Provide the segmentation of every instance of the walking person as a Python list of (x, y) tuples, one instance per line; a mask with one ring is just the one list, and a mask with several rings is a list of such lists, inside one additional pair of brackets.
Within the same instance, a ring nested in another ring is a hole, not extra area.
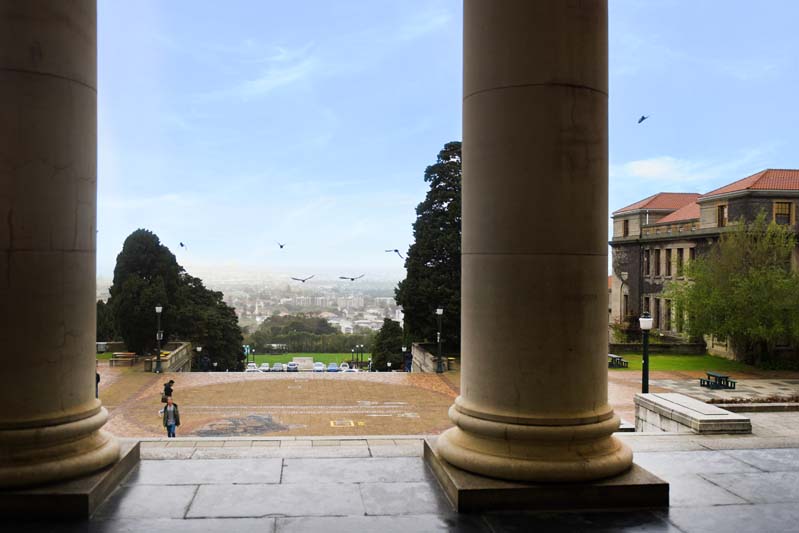
[(166, 404), (167, 398), (173, 397), (173, 389), (172, 385), (175, 383), (174, 380), (170, 380), (164, 384), (164, 389), (162, 395), (161, 402)]
[(99, 364), (96, 360), (96, 398), (99, 399), (99, 391), (100, 375), (98, 369), (98, 364)]
[(176, 434), (176, 429), (180, 424), (180, 419), (178, 405), (174, 403), (171, 397), (167, 397), (167, 403), (159, 412), (163, 417), (163, 426), (167, 429), (167, 438), (175, 438)]

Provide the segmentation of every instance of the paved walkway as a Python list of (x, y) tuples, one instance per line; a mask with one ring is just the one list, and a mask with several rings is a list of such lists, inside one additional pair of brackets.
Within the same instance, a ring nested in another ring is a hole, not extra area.
[(10, 531), (117, 532), (138, 531), (178, 533), (183, 532), (356, 532), (403, 533), (432, 531), (469, 532), (588, 531), (686, 532), (733, 531), (737, 533), (799, 531), (799, 413), (752, 413), (754, 435), (741, 436), (708, 436), (677, 434), (619, 434), (635, 451), (635, 462), (671, 483), (671, 508), (659, 510), (575, 513), (490, 513), (462, 515), (455, 514), (421, 459), (421, 438), (404, 436), (342, 439), (320, 438), (247, 439), (153, 439), (143, 442), (142, 463), (87, 523), (49, 525), (12, 522)]

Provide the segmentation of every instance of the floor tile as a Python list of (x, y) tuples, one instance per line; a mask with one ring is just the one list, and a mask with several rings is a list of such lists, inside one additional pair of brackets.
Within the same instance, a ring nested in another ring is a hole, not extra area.
[(176, 485), (228, 484), (234, 483), (241, 484), (254, 483), (263, 484), (280, 482), (281, 474), (282, 458), (267, 458), (266, 459), (208, 460), (177, 460), (143, 461), (127, 480), (125, 484)]
[(424, 463), (418, 458), (401, 458), (339, 459), (285, 459), (282, 483), (312, 483), (317, 482), (324, 483), (328, 482), (349, 483), (402, 482), (423, 481), (427, 479)]
[(359, 485), (367, 515), (397, 515), (420, 514), (448, 514), (452, 512), (452, 507), (435, 481), (431, 479), (425, 482), (391, 483), (366, 483)]
[(702, 477), (753, 503), (770, 503), (799, 502), (799, 472), (774, 472), (731, 474), (703, 474)]
[(513, 533), (526, 533), (536, 531), (551, 533), (596, 532), (638, 532), (679, 533), (679, 529), (670, 524), (665, 519), (647, 511), (625, 511), (621, 512), (563, 513), (489, 513), (484, 515), (484, 519), (490, 526), (494, 532)]
[(155, 488), (151, 486), (134, 485), (120, 487), (98, 510), (95, 515), (100, 518), (183, 518), (197, 490), (196, 486), (187, 485), (183, 486), (163, 486)]
[(200, 487), (187, 516), (191, 518), (256, 517), (273, 515), (294, 516), (330, 516), (363, 515), (365, 511), (357, 484), (320, 484), (309, 485), (303, 484), (287, 485), (205, 485)]
[(799, 471), (799, 449), (762, 449), (758, 450), (733, 450), (724, 452), (737, 459), (752, 465), (761, 470), (774, 472), (777, 471)]
[(725, 453), (714, 451), (676, 451), (674, 452), (647, 452), (635, 453), (634, 458), (635, 463), (656, 475), (668, 481), (671, 476), (694, 473), (758, 472), (757, 468), (738, 460)]
[(687, 533), (729, 532), (740, 533), (756, 533), (799, 532), (799, 506), (792, 504), (768, 504), (764, 505), (742, 505), (707, 507), (691, 507), (671, 509), (663, 514), (672, 523)]
[(276, 533), (408, 533), (431, 533), (436, 532), (459, 533), (493, 533), (479, 517), (466, 515), (456, 516), (418, 515), (408, 516), (370, 516), (277, 518)]

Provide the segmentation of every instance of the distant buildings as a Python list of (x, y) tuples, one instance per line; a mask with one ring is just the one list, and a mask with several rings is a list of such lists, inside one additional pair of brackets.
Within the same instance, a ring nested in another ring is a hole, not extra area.
[(611, 323), (639, 317), (641, 312), (649, 312), (654, 320), (654, 328), (664, 332), (680, 333), (684, 322), (672, 305), (671, 301), (661, 295), (667, 281), (684, 279), (684, 270), (687, 264), (703, 254), (728, 228), (729, 224), (742, 218), (749, 222), (762, 210), (771, 221), (797, 228), (796, 212), (799, 201), (799, 170), (767, 169), (702, 195), (694, 193), (659, 193), (613, 212), (612, 263), (612, 275), (609, 285)]

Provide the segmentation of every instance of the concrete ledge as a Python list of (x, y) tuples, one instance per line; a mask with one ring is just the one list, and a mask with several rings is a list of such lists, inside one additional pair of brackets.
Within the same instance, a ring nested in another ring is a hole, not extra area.
[(741, 402), (739, 403), (717, 404), (712, 404), (718, 407), (733, 412), (786, 412), (799, 411), (799, 403), (788, 402), (772, 403), (753, 403)]
[(673, 393), (651, 393), (647, 394), (636, 394), (634, 399), (636, 416), (636, 431), (657, 431), (683, 433), (712, 434), (734, 433), (739, 434), (751, 433), (751, 423), (749, 418), (720, 408), (681, 394)]
[(669, 507), (669, 484), (635, 464), (628, 472), (616, 477), (587, 483), (532, 484), (504, 481), (475, 475), (457, 468), (444, 461), (435, 451), (436, 437), (429, 437), (424, 442), (424, 459), (438, 480), (456, 511), (462, 513), (502, 510), (597, 510)]
[(117, 487), (132, 469), (139, 463), (140, 455), (139, 441), (120, 441), (120, 461), (102, 470), (88, 476), (61, 483), (25, 489), (0, 491), (0, 515), (42, 519), (59, 518), (88, 519), (99, 506)]

